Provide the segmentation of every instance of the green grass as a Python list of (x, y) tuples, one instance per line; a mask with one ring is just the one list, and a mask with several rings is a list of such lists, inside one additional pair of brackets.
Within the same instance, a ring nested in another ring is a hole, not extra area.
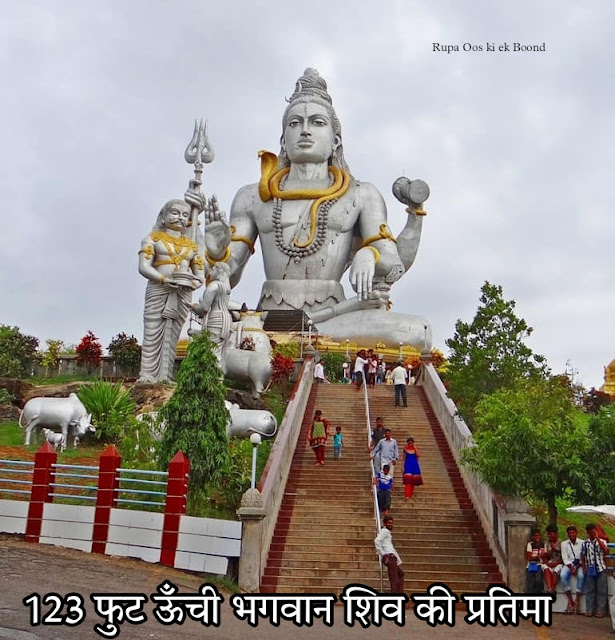
[(23, 380), (36, 386), (43, 386), (64, 384), (72, 382), (91, 382), (100, 380), (100, 376), (86, 376), (82, 374), (80, 375), (67, 375), (44, 377), (46, 376), (34, 376)]
[[(33, 453), (37, 451), (43, 443), (42, 435), (37, 438), (35, 442), (26, 447), (24, 444), (25, 436), (24, 430), (20, 428), (18, 422), (5, 422), (0, 424), (0, 446), (22, 447), (24, 451)], [(97, 443), (81, 442), (78, 448), (69, 448), (63, 453), (58, 452), (58, 462), (68, 461), (75, 458), (92, 457), (92, 466), (97, 465), (97, 459), (105, 447)]]
[(609, 538), (611, 542), (615, 542), (615, 526), (612, 521), (596, 513), (579, 513), (566, 511), (567, 507), (573, 506), (576, 504), (568, 501), (561, 500), (557, 501), (558, 513), (558, 531), (560, 539), (566, 539), (566, 527), (570, 525), (576, 526), (578, 531), (579, 537), (586, 538), (585, 525), (591, 522), (600, 524)]
[(23, 444), (24, 440), (24, 433), (17, 422), (4, 422), (0, 424), (0, 446), (18, 446)]

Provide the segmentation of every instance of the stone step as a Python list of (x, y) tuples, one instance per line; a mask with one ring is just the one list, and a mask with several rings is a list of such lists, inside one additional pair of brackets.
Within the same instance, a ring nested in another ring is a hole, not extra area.
[[(394, 537), (395, 543), (401, 542), (407, 537), (421, 539), (424, 534), (435, 536), (433, 521), (430, 522), (410, 525), (401, 525), (395, 524)], [(354, 520), (346, 520), (338, 519), (335, 528), (335, 536), (347, 534), (369, 535), (375, 533), (375, 522), (367, 520), (359, 523)], [(467, 522), (451, 523), (442, 522), (437, 525), (438, 536), (446, 536), (457, 532), (470, 534), (475, 532), (475, 525)], [(305, 531), (314, 532), (313, 521), (301, 518), (296, 519), (292, 517), (278, 523), (288, 528), (289, 533), (299, 534)]]
[[(445, 547), (453, 549), (464, 549), (469, 550), (475, 548), (481, 543), (484, 547), (488, 549), (486, 542), (482, 543), (483, 537), (480, 532), (465, 532), (457, 534), (453, 532), (446, 534), (431, 534), (427, 532), (414, 532), (408, 536), (407, 543), (401, 535), (395, 535), (395, 548), (400, 549), (408, 549), (414, 555), (419, 546), (422, 551), (438, 549)], [(349, 534), (345, 532), (337, 537), (335, 547), (339, 552), (339, 547), (361, 545), (370, 553), (374, 546), (375, 530), (371, 535), (370, 532)], [(322, 542), (314, 540), (314, 529), (305, 531), (298, 531), (293, 528), (287, 531), (283, 544), (287, 546), (293, 544), (316, 549)], [(275, 538), (273, 544), (278, 542)]]
[[(379, 568), (375, 553), (371, 560), (363, 557), (340, 560), (333, 560), (329, 557), (312, 554), (308, 558), (300, 559), (295, 558), (289, 559), (269, 559), (268, 566), (282, 568), (289, 570), (320, 570), (361, 571), (370, 568), (370, 561), (374, 563), (374, 568)], [(412, 572), (421, 571), (442, 574), (451, 571), (463, 573), (472, 572), (485, 572), (484, 565), (488, 564), (495, 567), (486, 561), (481, 564), (477, 557), (467, 557), (457, 556), (449, 557), (444, 562), (441, 558), (433, 561), (412, 562)]]
[[(351, 581), (318, 576), (304, 577), (287, 577), (282, 580), (268, 576), (261, 581), (260, 591), (264, 593), (294, 593), (301, 591), (312, 593), (331, 593), (337, 595), (341, 594), (343, 590)], [(453, 579), (446, 576), (433, 576), (427, 579), (417, 579), (409, 576), (407, 571), (405, 581), (405, 590), (407, 594), (427, 593), (427, 589), (434, 583), (445, 584), (454, 594), (469, 593), (484, 593), (488, 584), (502, 582), (498, 577), (491, 581), (488, 573), (471, 579)], [(379, 591), (381, 583), (379, 573), (377, 578), (361, 583)], [(388, 578), (384, 572), (382, 585), (384, 592), (388, 592)]]
[[(344, 562), (368, 562), (375, 561), (375, 549), (369, 549), (354, 547), (354, 553), (349, 546), (344, 548), (348, 552), (341, 555), (336, 554), (337, 547), (333, 545), (326, 545), (327, 552), (323, 552), (317, 549), (313, 551), (299, 551), (296, 547), (292, 549), (292, 558), (287, 558), (283, 560), (291, 566), (293, 562), (323, 562), (327, 563)], [(472, 555), (466, 555), (467, 549), (454, 549), (446, 546), (439, 549), (437, 556), (433, 558), (434, 563), (441, 563), (446, 565), (455, 564), (476, 563), (481, 566), (487, 565), (496, 567), (494, 558), (488, 553), (476, 553)], [(279, 563), (284, 557), (284, 550), (270, 550), (268, 560)], [(407, 559), (405, 563), (416, 562), (411, 554)]]

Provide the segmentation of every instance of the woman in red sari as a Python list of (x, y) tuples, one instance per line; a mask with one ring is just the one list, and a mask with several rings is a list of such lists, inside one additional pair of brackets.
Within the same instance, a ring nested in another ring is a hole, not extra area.
[(406, 445), (404, 449), (404, 470), (403, 481), (405, 493), (405, 499), (407, 500), (411, 498), (415, 487), (423, 484), (420, 466), (418, 460), (420, 455), (419, 451), (414, 442), (414, 438), (408, 437)]
[(309, 444), (314, 451), (316, 459), (316, 465), (324, 465), (325, 445), (328, 436), (329, 422), (322, 416), (322, 412), (316, 409), (310, 430), (308, 440)]

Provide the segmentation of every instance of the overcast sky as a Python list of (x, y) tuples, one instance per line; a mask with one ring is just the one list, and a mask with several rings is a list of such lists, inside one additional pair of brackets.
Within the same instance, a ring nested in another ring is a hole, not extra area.
[[(472, 320), (484, 280), (500, 285), (534, 331), (529, 343), (559, 373), (569, 360), (586, 386), (601, 386), (604, 366), (615, 357), (615, 239), (614, 12), (613, 0), (518, 2), (406, 0), (377, 2), (267, 2), (137, 1), (0, 0), (0, 79), (3, 88), (0, 115), (3, 264), (0, 274), (0, 323), (15, 325), (44, 341), (55, 337), (74, 344), (91, 328), (105, 345), (121, 330), (141, 338), (145, 280), (137, 273), (137, 251), (164, 201), (182, 195), (193, 173), (182, 157), (196, 117), (206, 117), (217, 158), (204, 171), (205, 193), (215, 192), (226, 211), (238, 187), (259, 180), (258, 149), (278, 150), (284, 101), (306, 66), (314, 66), (325, 77), (343, 128), (345, 155), (355, 177), (374, 183), (386, 197), (391, 228), (397, 235), (406, 221), (403, 207), (391, 195), (391, 183), (400, 175), (427, 180), (432, 189), (416, 264), (392, 290), (396, 311), (420, 314), (432, 323), (435, 345), (443, 349), (457, 319)], [(233, 297), (255, 307), (263, 278), (259, 248)], [(545, 45), (545, 52), (498, 51), (502, 44)], [(434, 43), (459, 46), (455, 52), (434, 51)], [(462, 51), (465, 44), (482, 46), (483, 51)]]

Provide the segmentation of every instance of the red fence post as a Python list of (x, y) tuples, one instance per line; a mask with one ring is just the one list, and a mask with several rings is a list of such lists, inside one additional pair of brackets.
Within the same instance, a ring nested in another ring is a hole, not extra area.
[(57, 454), (55, 450), (46, 440), (35, 454), (34, 467), (32, 479), (30, 503), (29, 504), (26, 528), (26, 541), (31, 542), (39, 542), (42, 525), (44, 503), (52, 502), (51, 489), (51, 485), (54, 481), (55, 476), (55, 472), (52, 467), (57, 461)]
[(93, 533), (92, 552), (104, 554), (108, 537), (108, 533), (111, 509), (115, 507), (117, 502), (117, 489), (119, 489), (119, 477), (118, 470), (121, 465), (122, 457), (113, 444), (109, 445), (101, 455), (99, 461), (99, 471), (97, 495), (94, 520)]
[(181, 515), (185, 514), (186, 510), (188, 486), (189, 461), (183, 452), (178, 451), (169, 463), (165, 512), (162, 537), (160, 563), (173, 568), (177, 548)]

